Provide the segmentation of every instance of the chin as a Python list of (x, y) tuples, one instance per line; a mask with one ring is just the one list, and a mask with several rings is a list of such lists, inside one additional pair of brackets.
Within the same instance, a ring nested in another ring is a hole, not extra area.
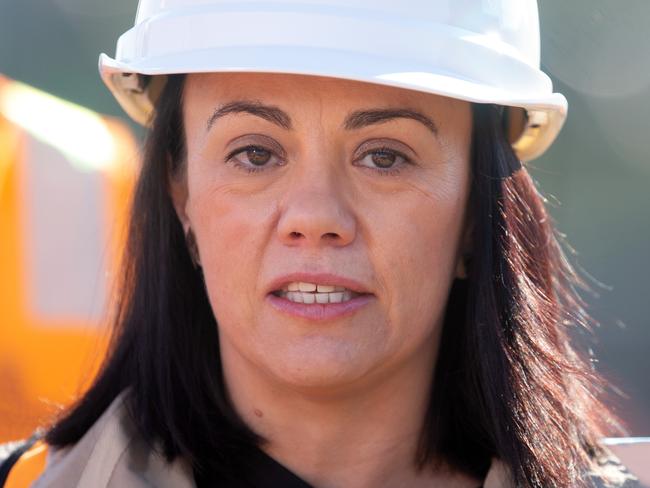
[(268, 365), (268, 371), (274, 376), (277, 381), (293, 388), (329, 392), (336, 392), (358, 383), (368, 376), (381, 361), (377, 358), (368, 357), (349, 347), (340, 346), (334, 347), (329, 343), (329, 347), (319, 347), (317, 351), (310, 347), (306, 348), (297, 347), (290, 351), (286, 351)]

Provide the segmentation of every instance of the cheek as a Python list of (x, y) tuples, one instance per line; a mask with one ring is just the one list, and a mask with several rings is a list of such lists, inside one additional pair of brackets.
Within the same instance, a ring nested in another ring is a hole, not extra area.
[(385, 278), (384, 286), (387, 290), (389, 314), (393, 323), (412, 328), (419, 327), (422, 334), (430, 333), (441, 318), (455, 270), (459, 244), (464, 225), (467, 190), (467, 178), (459, 172), (443, 180), (439, 179), (432, 185), (419, 184), (384, 203), (376, 207), (379, 211), (368, 219), (374, 229), (371, 248), (375, 248), (375, 260), (382, 263), (382, 274)]
[(198, 188), (191, 194), (188, 213), (195, 229), (207, 291), (217, 320), (224, 323), (240, 323), (251, 319), (253, 300), (257, 291), (249, 288), (257, 282), (249, 280), (251, 276), (257, 276), (260, 268), (264, 246), (268, 233), (273, 206), (267, 201), (263, 202), (258, 198), (246, 197), (231, 191), (231, 187), (215, 185), (211, 188)]

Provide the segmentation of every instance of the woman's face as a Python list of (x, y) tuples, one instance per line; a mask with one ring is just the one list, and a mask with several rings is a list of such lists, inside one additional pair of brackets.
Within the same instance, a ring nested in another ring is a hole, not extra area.
[(400, 368), (423, 366), (430, 368), (435, 357), (445, 304), (462, 250), (470, 174), (469, 159), (471, 111), (467, 102), (390, 87), (310, 76), (229, 73), (188, 75), (184, 93), (183, 112), (187, 144), (187, 162), (184, 174), (171, 181), (175, 205), (184, 227), (194, 231), (208, 294), (218, 325), (225, 369), (231, 363), (246, 364), (267, 377), (296, 387), (335, 388), (378, 378)]

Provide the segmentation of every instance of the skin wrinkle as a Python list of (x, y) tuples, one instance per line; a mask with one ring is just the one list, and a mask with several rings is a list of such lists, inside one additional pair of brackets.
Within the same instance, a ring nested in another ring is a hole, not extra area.
[[(262, 448), (303, 478), (318, 487), (429, 486), (435, 482), (445, 486), (474, 488), (480, 483), (460, 473), (416, 472), (414, 462), (417, 440), (428, 401), (443, 314), (459, 251), (469, 187), (469, 139), (471, 123), (469, 104), (415, 92), (348, 81), (290, 75), (258, 75), (250, 74), (189, 75), (185, 87), (183, 111), (187, 138), (187, 179), (172, 182), (175, 207), (185, 228), (191, 226), (196, 235), (208, 296), (219, 325), (221, 357), (226, 384), (234, 405), (246, 423), (269, 442)], [(273, 309), (266, 296), (270, 280), (290, 271), (333, 272), (359, 280), (374, 294), (372, 301), (353, 315), (317, 325)], [(276, 141), (286, 154), (286, 164), (250, 174), (223, 159), (239, 145), (226, 143), (248, 134), (260, 134)], [(353, 161), (358, 147), (370, 140), (395, 140), (413, 148), (420, 157), (403, 166), (398, 174), (382, 175)], [(438, 125), (437, 135), (419, 121), (403, 118), (348, 131), (340, 122), (356, 111), (385, 106), (417, 107)], [(226, 106), (233, 100), (251, 100), (282, 109), (290, 118), (293, 131), (248, 113), (232, 113), (219, 119), (207, 134), (204, 127), (212, 106)]]

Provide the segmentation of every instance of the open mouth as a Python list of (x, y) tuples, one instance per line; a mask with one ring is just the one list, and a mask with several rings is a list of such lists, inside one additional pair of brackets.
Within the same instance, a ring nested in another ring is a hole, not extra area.
[(342, 286), (317, 284), (318, 283), (295, 282), (291, 282), (281, 289), (273, 292), (273, 295), (295, 303), (312, 304), (344, 303), (363, 295), (348, 289)]

